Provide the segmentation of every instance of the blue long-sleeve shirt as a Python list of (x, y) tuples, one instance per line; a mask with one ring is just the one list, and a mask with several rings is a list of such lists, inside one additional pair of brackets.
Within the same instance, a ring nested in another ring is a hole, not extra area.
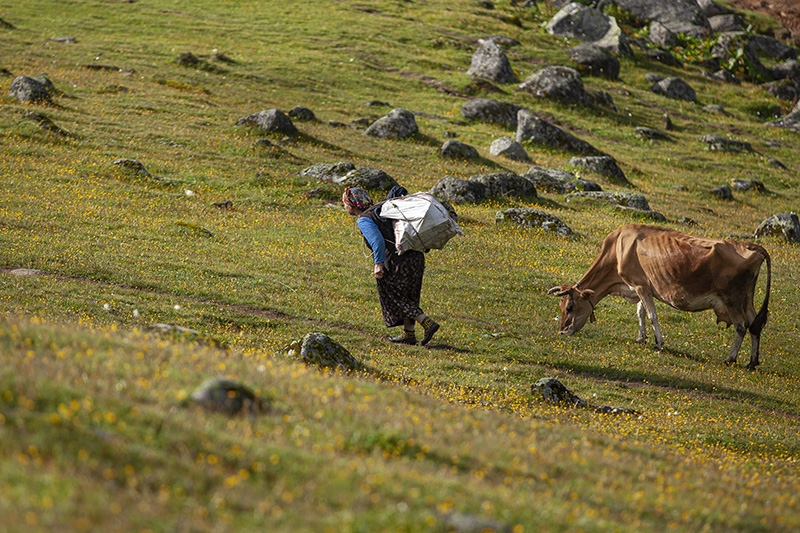
[(367, 217), (358, 217), (357, 224), (362, 234), (368, 243), (373, 252), (374, 262), (376, 264), (386, 262), (386, 247), (384, 238), (377, 225), (373, 220)]

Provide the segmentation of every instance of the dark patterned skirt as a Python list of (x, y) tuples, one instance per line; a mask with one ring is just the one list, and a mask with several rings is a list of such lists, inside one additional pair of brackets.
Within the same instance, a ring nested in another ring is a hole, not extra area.
[(423, 312), (419, 306), (425, 263), (425, 256), (422, 252), (414, 251), (408, 251), (399, 256), (393, 254), (390, 258), (383, 278), (377, 280), (377, 288), (386, 327), (392, 327), (402, 325), (405, 319), (413, 320)]

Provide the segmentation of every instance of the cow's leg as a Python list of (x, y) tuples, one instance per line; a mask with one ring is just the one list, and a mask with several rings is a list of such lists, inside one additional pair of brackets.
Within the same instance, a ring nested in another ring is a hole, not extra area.
[(640, 298), (640, 303), (643, 307), (652, 325), (655, 338), (655, 350), (661, 350), (663, 346), (663, 337), (661, 333), (656, 313), (654, 301), (649, 295), (645, 295), (639, 294)]
[(760, 333), (754, 335), (751, 331), (751, 352), (750, 361), (747, 368), (750, 370), (754, 370), (759, 364)]
[(647, 316), (646, 311), (643, 304), (641, 300), (637, 304), (637, 312), (639, 327), (638, 334), (636, 340), (637, 343), (644, 343), (646, 340), (646, 320)]
[[(735, 325), (735, 333), (733, 343), (728, 357), (725, 362), (729, 364), (736, 363), (738, 354), (742, 344), (744, 336), (747, 331), (747, 327), (743, 323), (739, 323)], [(752, 354), (751, 357), (752, 360)]]

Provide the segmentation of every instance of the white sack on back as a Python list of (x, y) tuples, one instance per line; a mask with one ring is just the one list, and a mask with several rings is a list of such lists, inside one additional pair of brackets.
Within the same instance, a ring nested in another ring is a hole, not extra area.
[(399, 255), (409, 250), (415, 250), (423, 252), (432, 249), (442, 249), (449, 240), (456, 235), (465, 235), (458, 225), (450, 216), (446, 208), (434, 197), (428, 193), (420, 192), (407, 196), (388, 200), (383, 203), (380, 216), (386, 218), (394, 220), (395, 244)]

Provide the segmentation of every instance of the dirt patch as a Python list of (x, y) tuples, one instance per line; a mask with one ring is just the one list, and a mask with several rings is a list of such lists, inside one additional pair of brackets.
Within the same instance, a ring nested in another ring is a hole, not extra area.
[[(791, 35), (785, 37), (796, 44), (800, 43), (800, 1), (796, 0), (728, 0), (728, 3), (735, 9), (739, 9), (768, 14), (777, 20), (789, 31)], [(782, 38), (785, 36), (776, 36)]]

